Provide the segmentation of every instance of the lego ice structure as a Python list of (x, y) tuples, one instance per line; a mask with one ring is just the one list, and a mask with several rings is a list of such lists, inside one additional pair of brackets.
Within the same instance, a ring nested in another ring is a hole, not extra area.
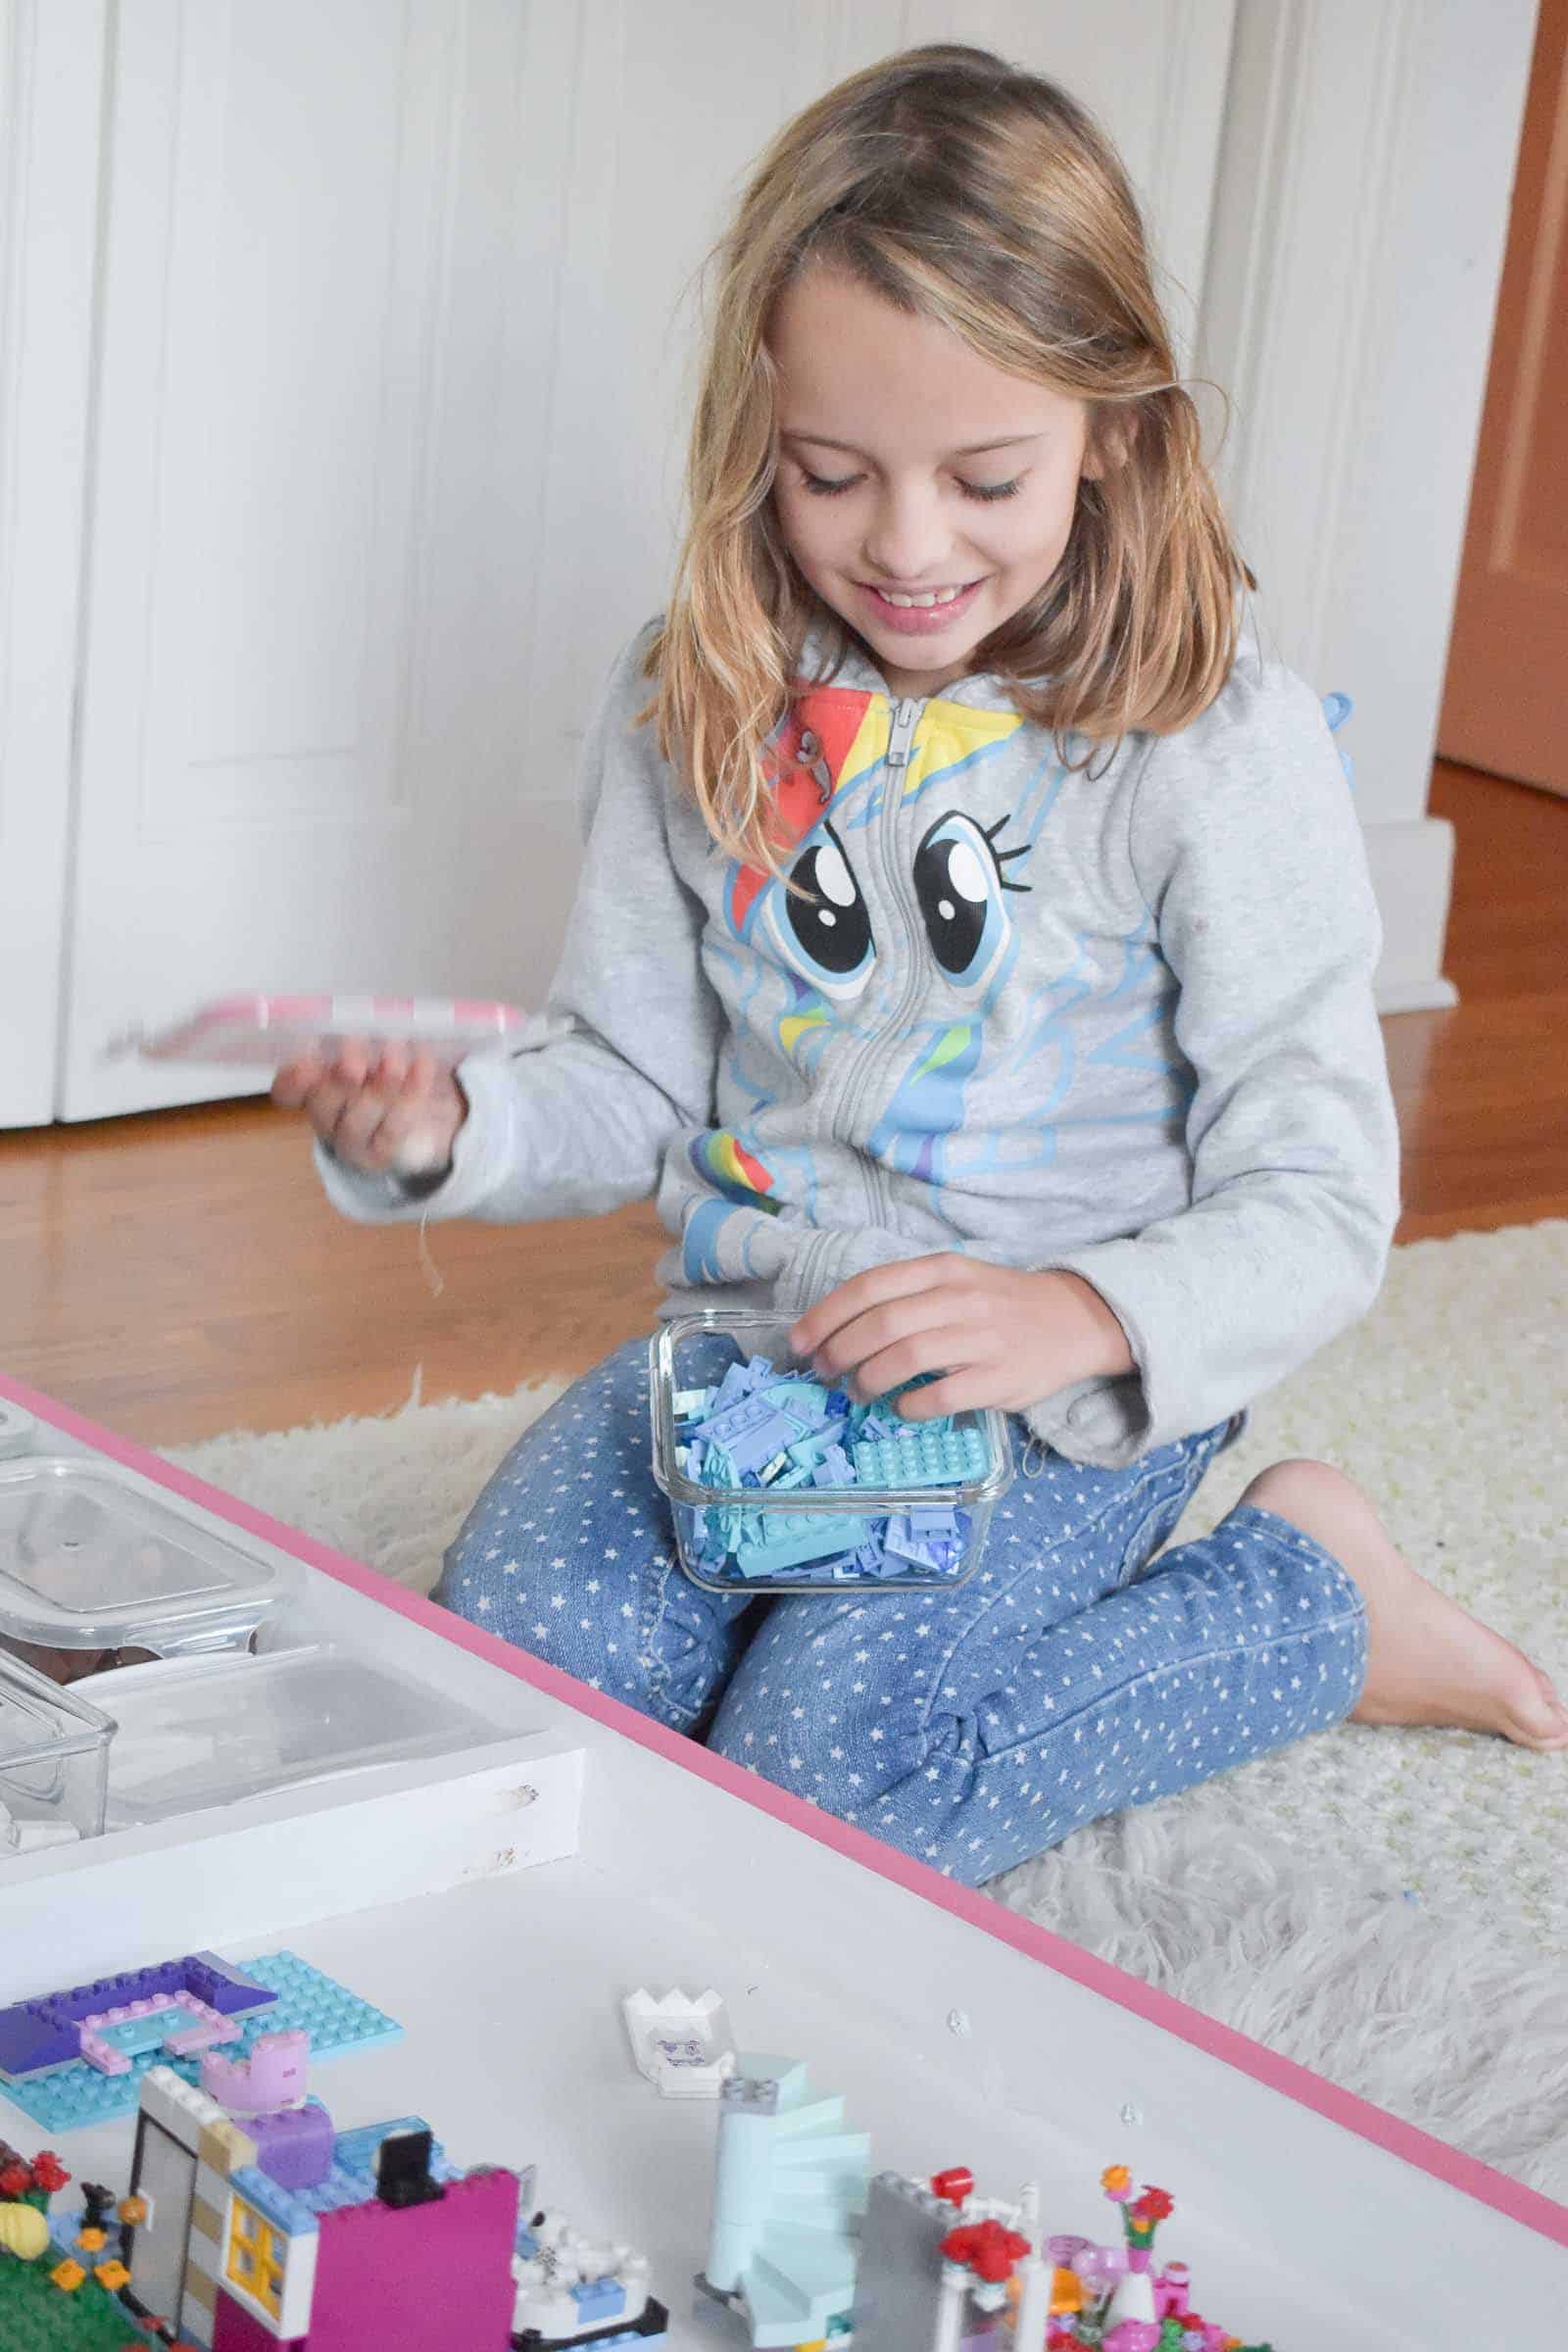
[(1134, 2187), (1127, 2167), (1110, 2167), (1101, 2186), (1119, 2211), (1124, 2243), (1106, 2247), (1084, 2237), (1043, 2234), (1038, 2188), (1029, 2183), (1013, 2199), (981, 2196), (967, 2168), (953, 2167), (924, 2181), (886, 2171), (867, 2180), (868, 2139), (844, 2130), (842, 2099), (809, 2099), (805, 2068), (791, 2059), (743, 2055), (722, 2092), (711, 2234), (707, 2269), (698, 2278), (698, 2310), (760, 2351), (822, 2352), (836, 2337), (853, 2338), (854, 2352), (1263, 2352), (1193, 2311), (1187, 2268), (1176, 2261), (1154, 2269), (1153, 2236), (1174, 2206), (1163, 2189)]
[(700, 2296), (741, 2318), (756, 2347), (792, 2347), (848, 2332), (855, 2276), (855, 2223), (864, 2207), (870, 2137), (844, 2130), (842, 2097), (810, 2099), (806, 2066), (787, 2058), (741, 2055), (735, 2075), (722, 2085), (712, 2226), (706, 2269), (697, 2280)]

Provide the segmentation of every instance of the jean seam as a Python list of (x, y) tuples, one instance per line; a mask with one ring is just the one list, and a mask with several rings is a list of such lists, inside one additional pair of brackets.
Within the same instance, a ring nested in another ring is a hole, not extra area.
[(1336, 1633), (1365, 1620), (1364, 1605), (1326, 1621), (1319, 1620), (1298, 1633), (1288, 1633), (1227, 1646), (1216, 1646), (1191, 1657), (1146, 1669), (1112, 1691), (1097, 1693), (1022, 1740), (1014, 1740), (1002, 1747), (984, 1749), (985, 1758), (991, 1761), (1046, 1739), (1089, 1714), (1108, 1697), (1119, 1700), (1172, 1673), (1196, 1672), (1221, 1659), (1240, 1661), (1270, 1646), (1303, 1642), (1322, 1635)]
[[(1117, 1497), (1111, 1496), (1099, 1512), (1076, 1524), (1071, 1534), (1063, 1533), (1053, 1542), (1032, 1552), (1007, 1585), (981, 1604), (981, 1612), (971, 1619), (933, 1663), (931, 1690), (918, 1704), (922, 1715), (921, 1734), (928, 1734), (936, 1698), (958, 1651), (1020, 1580), (1068, 1544), (1076, 1544), (1087, 1531), (1098, 1528), (1116, 1506)], [(1170, 1472), (1159, 1474), (1163, 1480), (1181, 1480), (1189, 1470), (1193, 1456), (1187, 1454)], [(1211, 1454), (1204, 1455), (1187, 1500), (1191, 1499), (1206, 1471)], [(1114, 1591), (1127, 1590), (1127, 1581), (1118, 1581)], [(1152, 1509), (1162, 1508), (1172, 1488)], [(1139, 1522), (1139, 1533), (1152, 1511)]]
[(673, 1728), (682, 1729), (701, 1720), (707, 1702), (694, 1708), (675, 1698), (670, 1691), (670, 1664), (656, 1642), (656, 1634), (666, 1612), (669, 1578), (682, 1572), (671, 1562), (649, 1573), (643, 1608), (638, 1619), (639, 1666), (645, 1668), (647, 1696), (683, 1721)]

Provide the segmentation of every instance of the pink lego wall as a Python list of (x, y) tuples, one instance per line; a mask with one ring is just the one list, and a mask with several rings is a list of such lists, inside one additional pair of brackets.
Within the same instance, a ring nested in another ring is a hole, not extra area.
[[(376, 2202), (322, 2216), (310, 2328), (305, 2343), (313, 2352), (509, 2352), (514, 2293), (510, 2269), (517, 2217), (518, 2181), (513, 2173), (493, 2170), (451, 2184), (439, 2202), (395, 2211)], [(257, 2339), (277, 2352), (276, 2340)]]
[(237, 2304), (223, 2288), (220, 2287), (217, 2296), (213, 2352), (304, 2352), (304, 2339), (295, 2338), (283, 2343)]

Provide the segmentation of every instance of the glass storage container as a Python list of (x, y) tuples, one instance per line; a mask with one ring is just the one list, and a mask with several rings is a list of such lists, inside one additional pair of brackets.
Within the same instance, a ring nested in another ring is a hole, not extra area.
[[(955, 1588), (972, 1576), (980, 1562), (995, 1503), (1012, 1482), (1010, 1436), (1004, 1416), (989, 1408), (954, 1414), (949, 1435), (915, 1422), (901, 1422), (886, 1400), (874, 1408), (877, 1423), (848, 1452), (860, 1476), (880, 1472), (874, 1483), (817, 1486), (815, 1461), (827, 1443), (825, 1390), (790, 1350), (787, 1316), (717, 1309), (671, 1319), (650, 1344), (650, 1397), (655, 1477), (670, 1502), (680, 1563), (693, 1582), (713, 1591), (858, 1592)], [(697, 1393), (718, 1388), (728, 1371), (761, 1356), (776, 1369), (760, 1396), (770, 1418), (759, 1411), (742, 1446), (750, 1458), (778, 1442), (769, 1468), (794, 1445), (784, 1485), (710, 1485), (695, 1477), (681, 1459)]]
[(15, 1855), (77, 1838), (92, 1838), (102, 1833), (105, 1818), (107, 1760), (116, 1726), (109, 1716), (19, 1662), (0, 1653), (0, 1873)]
[(281, 1569), (201, 1512), (118, 1464), (94, 1457), (33, 1454), (0, 1461), (0, 1641), (50, 1650), (100, 1651), (131, 1647), (169, 1656), (216, 1648), (243, 1648), (283, 1589)]

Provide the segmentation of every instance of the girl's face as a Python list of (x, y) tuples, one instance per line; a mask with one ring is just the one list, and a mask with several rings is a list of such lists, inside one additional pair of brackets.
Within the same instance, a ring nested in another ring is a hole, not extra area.
[[(1037, 594), (1055, 570), (1071, 534), (1080, 478), (1101, 471), (1088, 447), (1088, 405), (1004, 371), (982, 359), (944, 324), (900, 312), (841, 270), (821, 267), (805, 270), (778, 300), (767, 341), (778, 372), (779, 462), (773, 495), (782, 533), (797, 567), (819, 597), (864, 640), (895, 694), (922, 697), (967, 673), (979, 644)], [(891, 597), (941, 597), (936, 605), (900, 606)]]

